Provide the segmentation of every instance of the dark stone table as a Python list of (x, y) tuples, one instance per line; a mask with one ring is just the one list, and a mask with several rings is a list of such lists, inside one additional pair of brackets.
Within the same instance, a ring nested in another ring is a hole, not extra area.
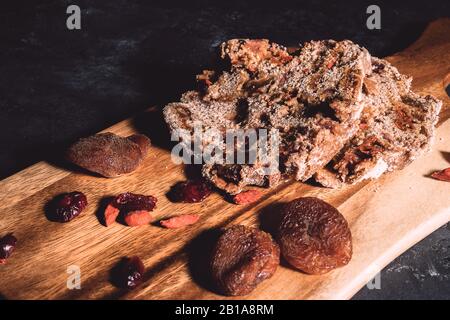
[[(193, 86), (195, 73), (214, 63), (216, 46), (224, 40), (236, 37), (267, 38), (282, 44), (291, 46), (310, 39), (350, 39), (368, 48), (371, 53), (378, 56), (385, 56), (405, 48), (417, 38), (429, 22), (439, 17), (450, 16), (450, 1), (429, 0), (418, 3), (411, 1), (372, 1), (381, 7), (381, 30), (367, 30), (366, 25), (366, 7), (373, 2), (361, 1), (275, 1), (271, 2), (217, 1), (147, 1), (141, 0), (93, 1), (76, 0), (64, 1), (36, 0), (27, 5), (19, 1), (7, 1), (0, 11), (0, 146), (0, 179), (10, 175), (59, 151), (76, 138), (94, 133), (152, 105), (160, 106), (179, 97), (180, 93)], [(450, 232), (447, 224), (412, 248), (385, 268), (381, 275), (381, 290), (363, 288), (354, 299), (450, 298)], [(66, 26), (66, 9), (71, 3), (81, 7), (81, 30), (68, 30)]]

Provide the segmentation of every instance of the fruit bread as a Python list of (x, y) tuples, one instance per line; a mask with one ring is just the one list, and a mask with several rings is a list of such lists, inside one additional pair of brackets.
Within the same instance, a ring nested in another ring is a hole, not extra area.
[[(178, 102), (168, 104), (164, 109), (164, 116), (171, 130), (184, 129), (192, 132), (196, 123), (200, 123), (204, 129), (214, 128), (225, 134), (226, 130), (241, 129), (277, 129), (280, 137), (280, 166), (281, 172), (293, 175), (297, 180), (304, 181), (329, 162), (355, 134), (359, 128), (359, 120), (364, 106), (363, 81), (372, 71), (370, 56), (366, 50), (349, 41), (335, 41), (331, 40), (306, 42), (299, 50), (292, 52), (283, 47), (265, 40), (251, 40), (233, 39), (221, 45), (221, 57), (230, 64), (223, 72), (207, 70), (197, 77), (200, 85), (199, 90), (186, 92)], [(257, 162), (249, 164), (208, 164), (203, 167), (203, 175), (218, 187), (232, 194), (238, 193), (247, 185), (273, 186), (277, 184), (280, 178), (280, 172), (267, 175), (263, 168), (268, 164)]]
[(372, 57), (372, 74), (364, 79), (364, 100), (366, 104), (361, 117), (360, 128), (355, 136), (324, 169), (318, 171), (315, 175), (315, 180), (325, 186), (334, 188), (338, 187), (343, 183), (355, 183), (364, 179), (376, 178), (385, 172), (401, 169), (430, 148), (442, 102), (430, 96), (419, 95), (410, 90), (411, 79), (399, 73), (397, 69), (385, 60)]

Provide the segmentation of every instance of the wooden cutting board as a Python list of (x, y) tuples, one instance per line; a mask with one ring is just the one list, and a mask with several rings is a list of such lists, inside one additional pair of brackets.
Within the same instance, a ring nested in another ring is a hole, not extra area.
[[(346, 299), (351, 297), (381, 269), (408, 248), (450, 220), (450, 183), (433, 180), (428, 177), (431, 171), (450, 166), (450, 101), (444, 90), (450, 79), (450, 19), (442, 19), (431, 24), (417, 42), (404, 51), (388, 58), (401, 72), (414, 76), (413, 88), (419, 92), (434, 95), (444, 102), (436, 142), (431, 153), (422, 157), (400, 172), (388, 174), (375, 181), (365, 182), (339, 190), (332, 190), (295, 182), (286, 182), (273, 190), (264, 190), (264, 197), (258, 202), (243, 207), (224, 201), (220, 195), (214, 194), (201, 204), (175, 204), (168, 201), (166, 193), (177, 181), (186, 180), (184, 166), (172, 164), (170, 153), (158, 127), (161, 122), (160, 113), (152, 109), (137, 118), (123, 121), (106, 130), (125, 136), (137, 131), (148, 133), (155, 144), (142, 167), (131, 175), (113, 179), (100, 178), (66, 169), (62, 165), (40, 162), (0, 182), (0, 236), (12, 231), (19, 240), (16, 250), (5, 266), (0, 266), (0, 296), (9, 299), (74, 299), (89, 298), (161, 299), (225, 299), (210, 290), (205, 267), (207, 253), (217, 235), (217, 228), (232, 224), (260, 225), (264, 228), (270, 228), (270, 221), (280, 204), (301, 196), (317, 196), (337, 206), (349, 222), (354, 241), (354, 255), (349, 265), (322, 276), (306, 275), (291, 269), (283, 263), (272, 278), (264, 282), (245, 299), (320, 299), (327, 298)], [(178, 214), (199, 213), (202, 219), (191, 227), (179, 230), (167, 230), (154, 225), (132, 228), (117, 224), (107, 228), (99, 223), (96, 214), (103, 198), (127, 191), (154, 195), (160, 200), (154, 214), (157, 219)], [(89, 207), (81, 216), (66, 224), (50, 222), (45, 215), (45, 204), (56, 195), (75, 190), (83, 191), (88, 197)], [(114, 287), (109, 281), (110, 271), (123, 256), (139, 255), (148, 269), (145, 282), (139, 289), (129, 292)], [(68, 290), (66, 284), (68, 276), (67, 268), (72, 265), (79, 266), (81, 271), (81, 290)]]

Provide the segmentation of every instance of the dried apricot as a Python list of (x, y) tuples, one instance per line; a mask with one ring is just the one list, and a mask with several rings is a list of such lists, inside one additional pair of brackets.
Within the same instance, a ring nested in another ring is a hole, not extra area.
[(292, 201), (285, 205), (282, 215), (277, 237), (283, 257), (294, 267), (308, 274), (322, 274), (345, 265), (350, 261), (352, 254), (352, 240), (351, 233), (346, 220), (338, 210), (324, 201), (313, 197), (304, 197)]
[(70, 147), (66, 156), (69, 161), (89, 171), (97, 173), (105, 177), (116, 177), (134, 171), (140, 164), (147, 153), (150, 146), (150, 141), (145, 135), (133, 135), (129, 137), (121, 137), (109, 132), (107, 133), (102, 133), (81, 139)]
[(215, 281), (221, 293), (234, 296), (246, 295), (253, 291), (260, 282), (271, 277), (274, 273), (279, 263), (280, 251), (278, 246), (269, 234), (254, 228), (239, 225), (235, 225), (227, 228), (219, 239), (213, 252), (211, 266), (212, 277)]

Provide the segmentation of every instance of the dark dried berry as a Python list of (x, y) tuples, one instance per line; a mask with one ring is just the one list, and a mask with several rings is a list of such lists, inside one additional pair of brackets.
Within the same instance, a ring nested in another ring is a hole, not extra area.
[(54, 219), (60, 222), (66, 222), (70, 221), (79, 215), (86, 207), (88, 203), (86, 196), (82, 193), (77, 191), (62, 195), (61, 198), (58, 198), (55, 204)]
[(157, 198), (150, 196), (138, 194), (134, 194), (129, 192), (120, 194), (114, 199), (114, 203), (116, 207), (120, 209), (121, 211), (128, 212), (140, 210), (152, 211), (156, 207)]
[(450, 182), (450, 168), (446, 168), (446, 169), (439, 171), (437, 171), (431, 174), (431, 178), (432, 177), (438, 180)]
[(202, 180), (189, 180), (191, 181), (180, 182), (175, 185), (171, 190), (170, 197), (173, 201), (177, 202), (194, 203), (201, 202), (211, 194), (211, 189), (210, 185), (206, 182)]
[(224, 233), (219, 239), (212, 255), (211, 272), (213, 278), (222, 294), (235, 296), (238, 295), (246, 295), (256, 288), (260, 282), (271, 277), (279, 264), (280, 251), (278, 246), (269, 234), (254, 228), (236, 225), (226, 229)]
[(119, 279), (117, 279), (120, 286), (124, 288), (133, 289), (142, 283), (145, 271), (144, 265), (140, 258), (135, 256), (130, 258), (123, 262), (118, 271), (118, 275)]
[(17, 241), (17, 239), (11, 234), (9, 234), (0, 239), (0, 264), (2, 264), (6, 263), (6, 259), (8, 259), (11, 255), (15, 248)]
[(313, 197), (305, 197), (291, 201), (284, 207), (281, 221), (278, 232), (278, 238), (282, 255), (294, 267), (308, 274), (322, 274), (345, 265), (350, 261), (352, 254), (352, 240), (351, 233), (346, 220), (338, 210), (324, 201)]

